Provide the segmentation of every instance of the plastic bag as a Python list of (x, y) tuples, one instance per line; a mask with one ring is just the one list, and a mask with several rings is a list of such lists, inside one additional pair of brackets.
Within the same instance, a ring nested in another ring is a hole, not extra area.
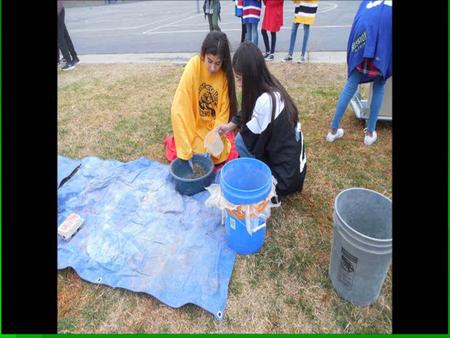
[(272, 189), (268, 196), (262, 201), (256, 204), (240, 205), (236, 205), (229, 202), (224, 196), (221, 189), (220, 184), (212, 184), (208, 187), (204, 188), (211, 194), (205, 202), (206, 207), (215, 207), (222, 210), (222, 224), (224, 224), (225, 211), (226, 211), (235, 217), (241, 219), (245, 219), (246, 229), (249, 235), (251, 235), (263, 227), (266, 223), (260, 224), (260, 219), (267, 220), (270, 216), (271, 212), (271, 208), (280, 206), (282, 202), (274, 203), (272, 202), (272, 198), (277, 196), (275, 189), (277, 183), (276, 179), (272, 176)]

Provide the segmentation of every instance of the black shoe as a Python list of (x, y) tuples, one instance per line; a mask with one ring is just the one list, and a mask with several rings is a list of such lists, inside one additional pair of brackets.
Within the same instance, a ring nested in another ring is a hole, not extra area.
[(266, 58), (266, 60), (270, 61), (273, 60), (274, 60), (274, 55), (273, 54), (269, 54)]
[(78, 57), (74, 57), (76, 58), (73, 58), (73, 65), (75, 65), (79, 63), (80, 63), (80, 61)]
[(283, 62), (290, 62), (294, 59), (293, 58), (292, 56), (288, 54), (287, 57), (283, 58), (282, 61)]
[(74, 63), (66, 63), (61, 69), (64, 71), (70, 70), (75, 68), (75, 67)]
[(263, 53), (264, 60), (265, 59), (271, 54), (268, 52), (267, 52)]

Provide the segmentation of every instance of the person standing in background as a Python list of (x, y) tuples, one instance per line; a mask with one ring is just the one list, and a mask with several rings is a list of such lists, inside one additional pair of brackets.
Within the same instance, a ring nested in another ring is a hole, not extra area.
[(241, 20), (241, 43), (245, 40), (246, 31), (246, 27), (244, 23), (243, 22), (243, 0), (231, 0), (235, 2), (235, 16), (240, 18)]
[(300, 24), (303, 24), (304, 30), (302, 49), (300, 59), (300, 63), (306, 62), (306, 53), (309, 37), (310, 29), (310, 25), (314, 24), (315, 20), (315, 16), (317, 11), (318, 5), (318, 0), (292, 0), (295, 6), (293, 24), (292, 24), (289, 49), (287, 57), (282, 60), (284, 62), (289, 62), (293, 60), (293, 53), (295, 45), (297, 33), (298, 28)]
[[(75, 50), (71, 39), (67, 30), (67, 28), (65, 24), (64, 26), (64, 36), (68, 49), (73, 61), (74, 65), (78, 64), (80, 61)], [(60, 51), (58, 47), (58, 64), (60, 63), (59, 60)], [(65, 59), (64, 62), (66, 63)]]
[[(63, 0), (57, 0), (58, 27), (58, 50), (60, 49), (64, 59), (66, 60), (66, 64), (62, 68), (62, 70), (72, 70), (79, 61), (77, 54), (75, 51), (74, 47), (69, 35), (67, 28), (65, 24), (65, 11), (63, 3)], [(59, 64), (59, 50), (57, 51), (58, 62)]]
[[(264, 58), (267, 60), (273, 60), (274, 56), (276, 41), (276, 32), (280, 31), (281, 27), (283, 24), (283, 6), (284, 0), (263, 0), (265, 7), (264, 18), (262, 23), (262, 27), (261, 31), (263, 38), (265, 46), (265, 51)], [(271, 43), (269, 49), (269, 40), (267, 32), (268, 30), (271, 34)]]
[(347, 48), (347, 73), (348, 79), (340, 95), (326, 140), (331, 143), (344, 136), (344, 130), (339, 126), (348, 104), (355, 93), (360, 83), (373, 82), (369, 118), (367, 122), (367, 126), (364, 130), (364, 145), (372, 145), (377, 139), (377, 134), (375, 130), (378, 116), (383, 100), (385, 83), (388, 78), (392, 76), (392, 1), (362, 1), (354, 19), (350, 33)]
[(205, 0), (203, 6), (204, 14), (208, 17), (209, 27), (210, 32), (214, 30), (217, 31), (221, 31), (220, 26), (219, 28), (218, 22), (220, 19), (220, 12), (221, 8), (220, 4), (220, 0)]
[(243, 21), (246, 26), (246, 40), (252, 42), (258, 47), (258, 24), (260, 20), (261, 8), (261, 0), (243, 0)]

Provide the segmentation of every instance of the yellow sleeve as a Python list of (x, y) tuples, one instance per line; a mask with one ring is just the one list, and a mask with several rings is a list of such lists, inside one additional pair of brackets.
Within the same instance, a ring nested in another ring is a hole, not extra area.
[(191, 60), (186, 66), (182, 75), (171, 106), (171, 118), (177, 154), (177, 157), (186, 160), (191, 159), (193, 154), (192, 144), (193, 136), (193, 131), (195, 127), (194, 108), (193, 87), (196, 82), (195, 77), (196, 74), (194, 64)]
[(223, 124), (228, 123), (230, 112), (230, 103), (228, 91), (228, 85), (227, 80), (225, 74), (224, 79), (222, 86), (222, 92), (221, 96), (220, 109), (217, 116), (216, 115), (215, 124), (215, 128)]
[[(228, 84), (227, 79), (225, 74), (224, 79), (222, 86), (222, 91), (220, 109), (215, 121), (215, 128), (223, 124), (227, 124), (229, 120), (230, 110), (230, 103), (228, 91)], [(224, 148), (221, 154), (217, 158), (213, 157), (214, 163), (221, 163), (227, 160), (228, 156), (231, 151), (231, 144), (226, 136), (222, 136), (222, 140), (224, 144)]]

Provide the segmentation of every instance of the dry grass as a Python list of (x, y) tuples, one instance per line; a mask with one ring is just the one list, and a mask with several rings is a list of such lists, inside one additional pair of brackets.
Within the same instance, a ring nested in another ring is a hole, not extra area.
[[(392, 321), (392, 284), (390, 271), (377, 303), (364, 308), (355, 307), (337, 296), (328, 277), (328, 267), (332, 236), (332, 214), (334, 198), (340, 190), (354, 186), (366, 187), (392, 197), (392, 146), (391, 125), (379, 121), (377, 128), (379, 140), (370, 148), (363, 144), (363, 125), (349, 108), (341, 124), (346, 131), (345, 138), (331, 145), (325, 139), (338, 97), (347, 77), (345, 65), (288, 64), (273, 64), (269, 67), (285, 86), (298, 105), (307, 148), (308, 170), (304, 190), (301, 194), (294, 194), (283, 200), (282, 206), (274, 210), (268, 224), (267, 236), (262, 252), (251, 256), (237, 256), (229, 290), (229, 296), (224, 320), (219, 322), (205, 311), (193, 305), (186, 305), (179, 309), (170, 308), (150, 296), (88, 283), (81, 280), (72, 269), (68, 269), (58, 272), (58, 325), (60, 333), (211, 333), (317, 333), (390, 333)], [(60, 154), (74, 158), (89, 156), (127, 161), (143, 156), (166, 163), (162, 141), (166, 134), (171, 133), (170, 118), (170, 104), (183, 68), (178, 65), (143, 64), (139, 65), (79, 65), (75, 71), (58, 74), (58, 145)]]

